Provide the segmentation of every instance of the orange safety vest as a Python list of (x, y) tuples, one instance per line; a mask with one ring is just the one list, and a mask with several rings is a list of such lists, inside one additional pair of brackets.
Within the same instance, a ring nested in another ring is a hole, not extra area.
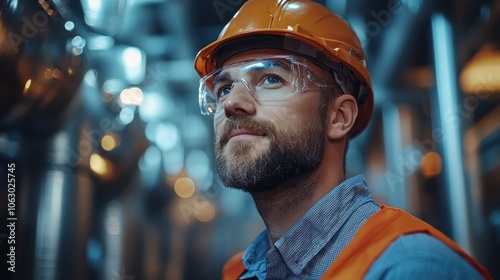
[[(492, 279), (489, 275), (486, 269), (477, 262), (448, 237), (428, 224), (400, 209), (386, 206), (381, 206), (382, 209), (376, 213), (362, 225), (352, 240), (344, 249), (323, 275), (321, 279), (325, 280), (330, 279), (362, 279), (376, 259), (387, 249), (389, 245), (399, 237), (403, 235), (417, 233), (426, 233), (440, 240), (454, 250), (472, 265), (487, 279)], [(240, 252), (231, 258), (225, 265), (223, 269), (223, 280), (236, 280), (246, 269), (242, 261), (243, 252)]]

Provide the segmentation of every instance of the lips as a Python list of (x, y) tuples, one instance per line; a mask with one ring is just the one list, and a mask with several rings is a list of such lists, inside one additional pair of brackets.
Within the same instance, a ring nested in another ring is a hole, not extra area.
[(227, 142), (231, 141), (232, 140), (242, 139), (252, 137), (260, 136), (264, 136), (266, 135), (264, 132), (256, 130), (241, 128), (239, 129), (235, 129), (231, 131), (227, 137)]

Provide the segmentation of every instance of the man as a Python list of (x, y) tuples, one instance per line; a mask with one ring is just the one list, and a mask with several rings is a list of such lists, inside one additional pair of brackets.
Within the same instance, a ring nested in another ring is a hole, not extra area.
[(362, 175), (345, 180), (344, 162), (349, 138), (355, 137), (368, 124), (373, 108), (373, 93), (360, 42), (348, 24), (323, 6), (308, 0), (287, 1), (279, 0), (249, 0), (226, 26), (217, 40), (200, 51), (195, 60), (195, 67), (200, 75), (200, 107), (203, 114), (214, 115), (216, 165), (224, 185), (249, 192), (267, 227), (245, 251), (232, 258), (224, 267), (223, 279), (481, 279), (489, 277), (486, 271), (454, 243), (432, 227), (400, 210), (375, 204), (372, 200)]

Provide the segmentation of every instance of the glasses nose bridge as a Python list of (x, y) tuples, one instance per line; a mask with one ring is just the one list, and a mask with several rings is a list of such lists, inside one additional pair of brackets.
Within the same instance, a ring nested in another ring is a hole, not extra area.
[(241, 77), (241, 78), (234, 80), (231, 85), (231, 91), (232, 93), (235, 87), (238, 83), (241, 83), (248, 93), (256, 100), (258, 100), (258, 97), (255, 91), (254, 87), (251, 86), (244, 77)]

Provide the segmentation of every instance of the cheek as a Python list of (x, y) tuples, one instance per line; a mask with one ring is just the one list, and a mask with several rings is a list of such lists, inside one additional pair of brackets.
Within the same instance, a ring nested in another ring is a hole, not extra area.
[[(297, 125), (312, 125), (316, 120), (319, 107), (319, 94), (316, 92), (306, 92), (287, 100), (279, 100), (267, 101), (259, 106), (254, 116), (250, 117), (259, 120), (266, 120), (272, 122), (277, 128), (286, 129), (293, 129), (297, 127)], [(214, 122), (213, 127), (215, 135), (216, 136), (222, 132), (227, 119), (223, 113), (214, 116)]]
[(221, 128), (223, 124), (222, 125), (222, 121), (218, 121), (214, 119), (213, 125), (213, 129), (216, 134), (219, 128), (220, 130), (220, 126)]
[(215, 139), (217, 139), (217, 137), (222, 131), (223, 127), (225, 123), (225, 118), (222, 118), (218, 119), (214, 118), (213, 128)]
[[(271, 120), (276, 123), (277, 126), (283, 127), (283, 123), (284, 125), (293, 127), (299, 125), (306, 125), (311, 124), (316, 121), (316, 119), (318, 112), (318, 104), (313, 100), (305, 98), (301, 100), (303, 102), (291, 102), (288, 104), (282, 106), (276, 107), (265, 115), (270, 116)], [(261, 117), (265, 117), (264, 115)]]

